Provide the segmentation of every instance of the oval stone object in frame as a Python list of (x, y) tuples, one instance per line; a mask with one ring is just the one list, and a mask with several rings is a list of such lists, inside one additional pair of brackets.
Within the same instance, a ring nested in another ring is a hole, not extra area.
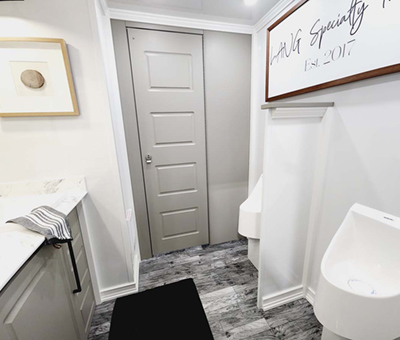
[(39, 89), (40, 88), (44, 85), (45, 81), (45, 79), (41, 73), (35, 70), (26, 70), (21, 73), (21, 77), (20, 77), (23, 84), (28, 87), (35, 89)]

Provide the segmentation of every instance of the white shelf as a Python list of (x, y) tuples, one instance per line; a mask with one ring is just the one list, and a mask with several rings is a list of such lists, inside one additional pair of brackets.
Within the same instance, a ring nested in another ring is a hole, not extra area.
[(322, 118), (330, 107), (334, 107), (334, 102), (317, 102), (307, 103), (301, 102), (303, 103), (268, 103), (261, 106), (261, 110), (270, 110), (272, 119), (309, 118)]

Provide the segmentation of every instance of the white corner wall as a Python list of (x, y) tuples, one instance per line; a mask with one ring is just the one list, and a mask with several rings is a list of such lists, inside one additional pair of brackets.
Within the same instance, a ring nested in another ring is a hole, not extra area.
[[(330, 133), (327, 142), (326, 162), (324, 174), (319, 178), (320, 194), (321, 198), (316, 211), (310, 211), (315, 218), (316, 227), (311, 248), (310, 273), (308, 287), (312, 292), (316, 290), (322, 256), (345, 216), (349, 208), (356, 202), (400, 217), (400, 181), (398, 180), (400, 171), (400, 98), (398, 89), (400, 88), (400, 73), (397, 73), (328, 89), (287, 99), (286, 101), (311, 102), (335, 102), (335, 109), (330, 113), (329, 124)], [(259, 108), (264, 103), (266, 51), (266, 28), (298, 2), (296, 1), (259, 27), (255, 37), (257, 63), (253, 71), (253, 84), (257, 84), (258, 89), (253, 98), (252, 123), (250, 174), (250, 186), (263, 170), (260, 161), (263, 157), (264, 129), (265, 114)], [(261, 253), (262, 261), (267, 259), (267, 254)], [(281, 1), (281, 6), (290, 1)]]
[(1, 158), (0, 181), (4, 182), (69, 177), (81, 175), (85, 176), (89, 194), (84, 203), (86, 217), (93, 250), (96, 270), (100, 291), (108, 291), (113, 288), (131, 284), (133, 280), (133, 268), (129, 238), (136, 236), (129, 234), (125, 214), (121, 182), (115, 145), (104, 71), (98, 42), (92, 25), (96, 15), (93, 0), (32, 0), (23, 2), (0, 3), (0, 31), (2, 36), (42, 37), (63, 38), (67, 44), (80, 111), (80, 117), (60, 117), (4, 118), (0, 120), (0, 152)]
[(268, 109), (264, 112), (268, 120), (265, 133), (263, 207), (262, 211), (260, 251), (262, 255), (259, 266), (260, 297), (259, 306), (265, 309), (272, 308), (300, 297), (303, 295), (303, 277), (304, 261), (306, 253), (308, 229), (316, 163), (316, 159), (320, 134), (321, 118), (300, 117), (288, 118), (272, 118), (270, 113)]

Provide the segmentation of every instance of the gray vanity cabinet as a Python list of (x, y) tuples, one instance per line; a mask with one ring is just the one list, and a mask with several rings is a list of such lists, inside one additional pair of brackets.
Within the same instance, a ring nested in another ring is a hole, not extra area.
[[(78, 217), (76, 210), (73, 210), (68, 217), (73, 238), (72, 246), (74, 251), (77, 266), (82, 290), (80, 293), (72, 294), (71, 292), (71, 298), (81, 339), (87, 339), (90, 328), (91, 320), (95, 305), (94, 295), (84, 245)], [(69, 284), (70, 282), (71, 291), (77, 288), (68, 247), (66, 244), (63, 248), (64, 265), (65, 263)]]
[(85, 257), (82, 265), (77, 258), (79, 272), (82, 284), (82, 292), (77, 294), (72, 292), (76, 287), (75, 281), (71, 267), (67, 245), (63, 245), (62, 249), (58, 250), (50, 246), (44, 246), (27, 262), (0, 293), (0, 340), (82, 340), (86, 339), (95, 305), (89, 272), (84, 268), (87, 263), (83, 243), (79, 241), (81, 237), (78, 219), (75, 210), (68, 216), (75, 229), (76, 237), (72, 246), (81, 248), (74, 250), (76, 256)]

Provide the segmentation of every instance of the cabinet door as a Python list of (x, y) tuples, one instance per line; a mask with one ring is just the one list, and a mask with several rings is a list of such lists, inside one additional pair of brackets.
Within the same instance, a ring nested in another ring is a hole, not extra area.
[[(92, 317), (94, 311), (95, 305), (93, 290), (84, 246), (80, 226), (79, 219), (75, 208), (69, 215), (68, 217), (71, 228), (73, 239), (72, 245), (74, 252), (82, 290), (81, 293), (71, 294), (71, 299), (75, 312), (77, 325), (80, 333), (81, 339), (86, 339), (89, 333)], [(71, 291), (76, 288), (76, 283), (69, 251), (67, 245), (62, 247), (63, 253), (64, 263)]]
[(57, 254), (46, 261), (46, 263), (39, 271), (27, 287), (7, 316), (4, 323), (5, 328), (11, 339), (20, 340), (73, 340), (78, 339), (77, 331), (74, 319), (74, 315), (69, 296), (70, 292), (67, 289), (67, 282), (63, 272), (58, 258), (61, 254)]

